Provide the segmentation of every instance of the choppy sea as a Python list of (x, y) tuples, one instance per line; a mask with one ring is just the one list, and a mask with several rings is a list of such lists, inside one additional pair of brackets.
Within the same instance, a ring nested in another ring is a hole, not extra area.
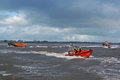
[(66, 43), (58, 42), (54, 43), (50, 42), (51, 43), (47, 42), (48, 43), (27, 43), (28, 45), (29, 46), (25, 48), (13, 47), (9, 47), (7, 43), (0, 43), (0, 80), (120, 80), (120, 44), (111, 44), (112, 47), (110, 48), (105, 48), (99, 43), (75, 43), (75, 44), (85, 50), (92, 49), (93, 51), (92, 56), (91, 54), (90, 58), (85, 58), (73, 56), (65, 56), (65, 55), (70, 48), (70, 43)]

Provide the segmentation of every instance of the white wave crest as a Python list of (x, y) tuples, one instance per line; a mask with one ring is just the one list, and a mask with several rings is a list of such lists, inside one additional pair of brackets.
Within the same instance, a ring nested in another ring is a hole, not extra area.
[(39, 45), (35, 46), (29, 46), (29, 48), (48, 48), (48, 46), (42, 46)]
[(92, 59), (100, 61), (100, 64), (99, 65), (95, 65), (88, 68), (87, 71), (90, 72), (96, 73), (104, 78), (104, 80), (120, 80), (120, 74), (119, 76), (120, 72), (120, 69), (119, 71), (120, 68), (119, 69), (120, 64), (120, 62), (119, 58), (111, 57), (106, 57), (102, 58), (94, 58)]
[(5, 71), (0, 71), (0, 75), (5, 76), (12, 76), (13, 74), (8, 73)]
[(40, 53), (39, 52), (35, 51), (30, 50), (32, 51), (26, 51), (14, 50), (0, 50), (1, 53), (10, 53), (14, 54), (12, 53), (24, 54), (36, 53)]

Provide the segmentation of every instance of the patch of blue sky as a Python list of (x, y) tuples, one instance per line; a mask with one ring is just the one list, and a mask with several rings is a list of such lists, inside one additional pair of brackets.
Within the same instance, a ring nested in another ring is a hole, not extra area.
[(5, 15), (12, 17), (17, 15), (17, 13), (15, 12), (5, 12)]

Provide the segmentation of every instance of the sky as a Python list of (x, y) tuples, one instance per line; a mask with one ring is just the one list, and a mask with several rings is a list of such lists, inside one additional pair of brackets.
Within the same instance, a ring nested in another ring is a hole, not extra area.
[(108, 41), (111, 42), (120, 42), (120, 4), (120, 0), (0, 0), (0, 40), (38, 40), (43, 41), (41, 40), (56, 41), (69, 41), (98, 42)]

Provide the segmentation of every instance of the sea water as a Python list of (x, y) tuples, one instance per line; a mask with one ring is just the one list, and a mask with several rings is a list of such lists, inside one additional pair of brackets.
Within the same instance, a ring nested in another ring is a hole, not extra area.
[(65, 56), (66, 53), (67, 55), (67, 51), (71, 48), (70, 44), (72, 43), (66, 43), (58, 42), (54, 43), (50, 42), (51, 43), (47, 42), (48, 43), (27, 43), (29, 46), (25, 48), (14, 47), (10, 47), (6, 44), (8, 43), (0, 43), (0, 80), (120, 80), (120, 45), (118, 44), (114, 44), (110, 45), (113, 47), (109, 48), (105, 48), (99, 43), (75, 43), (76, 46), (80, 47), (85, 50), (92, 49), (93, 51), (92, 56), (91, 54), (90, 58), (86, 58), (74, 56)]

